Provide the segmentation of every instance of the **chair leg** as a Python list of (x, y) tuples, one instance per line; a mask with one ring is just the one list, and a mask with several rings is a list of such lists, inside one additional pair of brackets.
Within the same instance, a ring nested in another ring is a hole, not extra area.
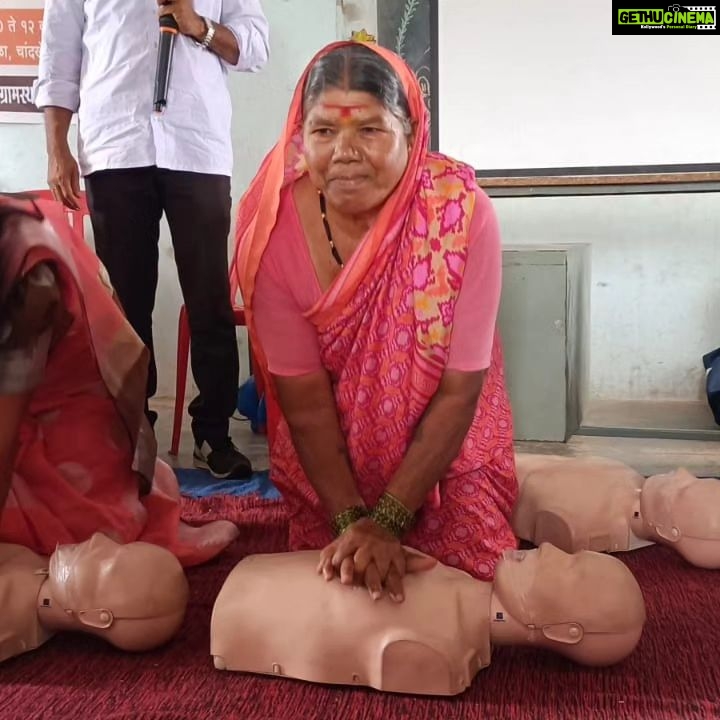
[(184, 403), (187, 377), (190, 342), (190, 336), (189, 323), (185, 306), (183, 305), (180, 311), (178, 323), (178, 337), (176, 367), (176, 385), (174, 415), (170, 455), (176, 456), (178, 455), (184, 410)]

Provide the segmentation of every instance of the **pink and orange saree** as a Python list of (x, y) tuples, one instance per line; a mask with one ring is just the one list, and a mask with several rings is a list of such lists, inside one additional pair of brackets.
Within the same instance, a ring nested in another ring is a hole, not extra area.
[[(417, 135), (405, 175), (380, 212), (377, 221), (330, 288), (307, 314), (317, 331), (322, 362), (331, 377), (338, 412), (359, 491), (368, 505), (373, 506), (402, 460), (417, 427), (439, 385), (447, 360), (453, 328), (454, 306), (462, 283), (475, 198), (475, 176), (471, 168), (438, 154), (427, 152), (428, 122), (419, 83), (404, 62), (391, 52), (369, 45), (393, 65), (406, 89)], [(496, 338), (482, 395), (461, 451), (420, 512), (407, 544), (485, 580), (491, 578), (502, 551), (517, 544), (508, 521), (517, 492), (512, 441), (512, 420), (503, 375), (501, 348)], [(303, 86), (312, 62), (297, 85), (283, 137), (266, 158), (240, 205), (234, 267), (245, 304), (251, 336), (262, 370), (267, 370), (255, 326), (253, 297), (261, 259), (275, 232), (281, 191), (305, 173), (301, 136)], [(290, 516), (290, 549), (321, 548), (332, 540), (328, 518), (302, 470), (284, 419), (271, 417), (271, 478), (282, 492)], [(321, 54), (343, 44), (325, 47)]]
[(42, 263), (52, 268), (70, 324), (50, 348), (41, 381), (32, 392), (29, 407), (19, 429), (19, 445), (7, 500), (0, 516), (0, 542), (21, 544), (41, 554), (52, 554), (56, 545), (83, 541), (99, 530), (120, 542), (145, 541), (169, 548), (185, 566), (202, 562), (216, 555), (236, 537), (237, 529), (232, 523), (221, 521), (195, 528), (181, 522), (178, 483), (171, 469), (156, 458), (156, 443), (143, 412), (148, 353), (125, 319), (97, 257), (71, 229), (57, 203), (10, 200), (0, 196), (0, 214), (5, 220), (0, 238), (0, 306), (32, 270)]

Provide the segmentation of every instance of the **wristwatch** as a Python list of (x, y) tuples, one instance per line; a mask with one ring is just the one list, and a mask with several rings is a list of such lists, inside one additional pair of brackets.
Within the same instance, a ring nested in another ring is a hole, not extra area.
[(195, 42), (204, 48), (209, 49), (210, 44), (215, 36), (216, 30), (215, 23), (207, 17), (203, 17), (207, 30), (205, 35), (202, 40), (195, 40)]

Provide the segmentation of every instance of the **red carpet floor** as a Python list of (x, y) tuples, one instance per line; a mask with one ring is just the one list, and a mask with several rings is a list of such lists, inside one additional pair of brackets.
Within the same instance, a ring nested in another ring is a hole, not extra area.
[(76, 635), (57, 636), (42, 649), (0, 665), (0, 717), (14, 720), (71, 718), (79, 720), (255, 720), (286, 719), (309, 720), (541, 720), (551, 719), (584, 720), (708, 720), (720, 717), (720, 574), (691, 568), (669, 550), (649, 547), (623, 557), (636, 575), (646, 597), (649, 621), (637, 651), (621, 665), (601, 670), (582, 668), (555, 656), (524, 649), (496, 650), (491, 667), (482, 672), (466, 694), (449, 700), (407, 698), (363, 690), (331, 688), (272, 678), (253, 677), (214, 671), (208, 652), (209, 622), (213, 601), (227, 573), (246, 553), (284, 550), (285, 528), (279, 507), (244, 499), (216, 498), (187, 504), (187, 518), (199, 521), (220, 515), (234, 519), (242, 528), (240, 540), (217, 561), (190, 571), (191, 599), (185, 623), (178, 637), (163, 649), (144, 655), (125, 655), (94, 639)]

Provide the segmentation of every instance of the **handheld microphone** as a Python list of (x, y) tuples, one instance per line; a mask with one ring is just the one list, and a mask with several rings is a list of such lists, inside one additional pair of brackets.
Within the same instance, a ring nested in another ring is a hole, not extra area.
[(156, 113), (161, 113), (167, 104), (167, 97), (175, 38), (178, 33), (178, 23), (172, 15), (163, 15), (159, 17), (160, 33), (157, 59), (154, 97), (154, 108)]

